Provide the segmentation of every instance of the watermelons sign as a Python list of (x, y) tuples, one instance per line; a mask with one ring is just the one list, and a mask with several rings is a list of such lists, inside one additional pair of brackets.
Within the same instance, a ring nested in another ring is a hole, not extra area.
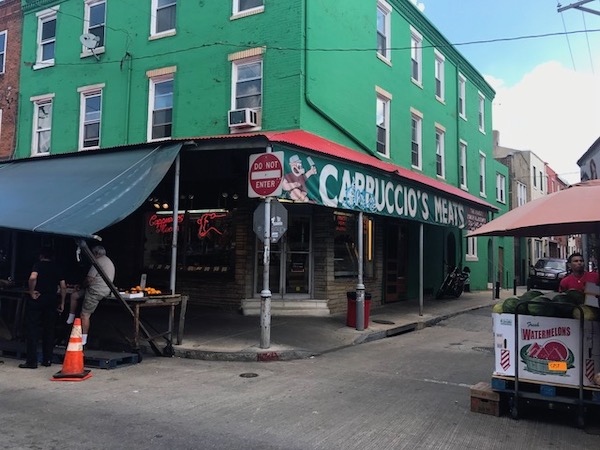
[[(298, 202), (306, 202), (330, 207), (383, 215), (461, 228), (474, 229), (481, 225), (481, 218), (488, 216), (485, 212), (467, 206), (433, 192), (390, 177), (384, 173), (378, 174), (373, 170), (336, 161), (307, 156), (301, 152), (284, 149), (284, 166), (283, 189), (280, 197)], [(470, 219), (476, 216), (480, 221)]]

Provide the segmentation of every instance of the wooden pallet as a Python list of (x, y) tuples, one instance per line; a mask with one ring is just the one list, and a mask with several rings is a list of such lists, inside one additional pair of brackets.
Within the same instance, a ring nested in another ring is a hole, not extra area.
[[(86, 350), (84, 353), (84, 366), (89, 367), (103, 369), (112, 369), (128, 365), (140, 363), (139, 355), (134, 353), (124, 353), (95, 350)], [(25, 359), (26, 355), (26, 350), (25, 343), (14, 341), (0, 341), (0, 356), (9, 358), (20, 359)], [(65, 348), (55, 348), (53, 353), (52, 364), (62, 364), (65, 353)], [(41, 352), (38, 355), (38, 361), (41, 361)]]
[[(533, 381), (519, 379), (519, 391), (526, 393), (535, 393), (545, 398), (550, 399), (554, 397), (560, 397), (576, 399), (579, 395), (579, 390), (577, 386), (570, 386), (552, 383), (544, 383)], [(494, 376), (491, 382), (491, 386), (494, 391), (502, 393), (513, 393), (515, 388), (514, 377)], [(600, 388), (583, 386), (583, 394), (584, 402), (588, 404), (596, 404), (600, 405)]]

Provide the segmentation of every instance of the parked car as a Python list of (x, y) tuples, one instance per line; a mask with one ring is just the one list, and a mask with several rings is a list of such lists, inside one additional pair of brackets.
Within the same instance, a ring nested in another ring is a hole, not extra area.
[(535, 265), (530, 268), (527, 284), (528, 289), (538, 288), (558, 290), (560, 282), (567, 274), (567, 259), (549, 258), (542, 258), (537, 261)]

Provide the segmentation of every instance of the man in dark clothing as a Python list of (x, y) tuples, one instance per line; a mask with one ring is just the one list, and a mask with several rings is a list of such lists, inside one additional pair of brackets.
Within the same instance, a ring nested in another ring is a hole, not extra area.
[[(27, 358), (25, 363), (19, 365), (20, 368), (37, 368), (37, 349), (40, 327), (42, 330), (42, 365), (47, 366), (51, 365), (54, 342), (54, 330), (57, 313), (63, 312), (66, 294), (66, 283), (61, 269), (53, 260), (53, 252), (49, 249), (41, 249), (39, 260), (34, 265), (28, 281), (30, 298), (27, 303), (26, 324)], [(60, 286), (60, 303), (57, 303), (57, 290)]]

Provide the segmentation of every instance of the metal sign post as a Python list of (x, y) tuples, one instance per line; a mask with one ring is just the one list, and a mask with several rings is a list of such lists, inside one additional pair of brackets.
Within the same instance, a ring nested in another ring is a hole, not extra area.
[(271, 312), (271, 298), (272, 294), (269, 288), (270, 250), (271, 238), (271, 229), (270, 224), (271, 220), (271, 197), (266, 197), (264, 203), (265, 207), (264, 222), (264, 237), (263, 242), (264, 246), (263, 255), (263, 288), (261, 291), (261, 300), (260, 325), (261, 329), (260, 348), (265, 349), (270, 348), (270, 334)]
[(358, 216), (358, 234), (357, 238), (358, 246), (358, 278), (356, 288), (356, 331), (363, 331), (365, 327), (365, 287), (363, 281), (363, 212), (361, 211)]

